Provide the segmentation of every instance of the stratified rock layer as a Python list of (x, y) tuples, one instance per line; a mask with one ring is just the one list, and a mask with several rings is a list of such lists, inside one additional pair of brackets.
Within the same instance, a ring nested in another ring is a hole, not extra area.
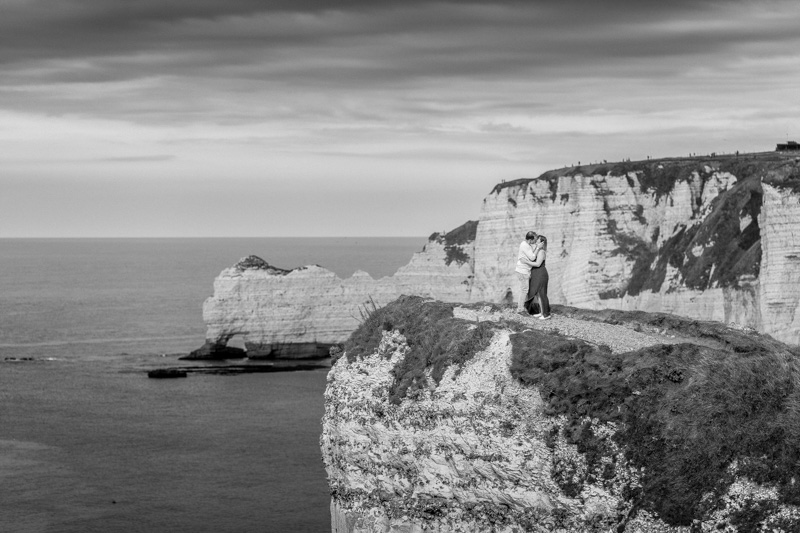
[(550, 302), (589, 308), (658, 311), (750, 327), (789, 343), (800, 344), (800, 161), (792, 156), (770, 153), (715, 158), (657, 160), (581, 167), (548, 172), (538, 178), (500, 183), (483, 201), (479, 222), (469, 222), (445, 235), (433, 234), (425, 248), (393, 276), (375, 280), (361, 271), (344, 281), (322, 267), (310, 266), (288, 271), (269, 266), (262, 259), (248, 259), (222, 272), (215, 282), (214, 296), (205, 302), (203, 315), (208, 327), (206, 342), (213, 346), (225, 345), (234, 334), (243, 336), (250, 355), (263, 357), (321, 355), (329, 345), (343, 342), (360, 321), (363, 313), (405, 294), (426, 296), (449, 302), (512, 302), (518, 297), (514, 269), (518, 244), (529, 229), (547, 236)]
[(800, 194), (792, 190), (769, 185), (763, 183), (764, 199), (759, 220), (763, 228), (761, 237), (763, 249), (759, 292), (761, 317), (761, 329), (788, 343), (800, 344), (800, 282), (800, 210)]

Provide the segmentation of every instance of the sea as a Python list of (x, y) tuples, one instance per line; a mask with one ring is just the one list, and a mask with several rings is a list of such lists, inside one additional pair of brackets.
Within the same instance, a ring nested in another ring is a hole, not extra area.
[(327, 369), (229, 375), (190, 374), (186, 379), (148, 379), (147, 370), (191, 363), (177, 359), (205, 342), (201, 303), (213, 293), (213, 279), (223, 269), (252, 253), (283, 269), (317, 263), (344, 278), (361, 269), (376, 278), (391, 275), (425, 245), (426, 238), (349, 238), (46, 239), (0, 239), (0, 532), (31, 533), (138, 532), (330, 532), (329, 494), (319, 446)]

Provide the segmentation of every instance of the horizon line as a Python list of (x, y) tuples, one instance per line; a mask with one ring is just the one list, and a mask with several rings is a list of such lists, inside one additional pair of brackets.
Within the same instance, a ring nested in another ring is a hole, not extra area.
[(182, 236), (178, 235), (168, 236), (149, 236), (146, 235), (142, 236), (0, 236), (0, 240), (75, 240), (128, 239), (267, 239), (271, 238), (280, 239), (321, 239), (350, 238), (354, 239), (363, 238), (428, 238), (428, 235), (322, 235), (284, 236)]

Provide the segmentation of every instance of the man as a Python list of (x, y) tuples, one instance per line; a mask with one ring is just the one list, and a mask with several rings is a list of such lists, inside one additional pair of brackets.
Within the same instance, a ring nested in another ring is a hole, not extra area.
[(525, 302), (527, 298), (531, 271), (536, 255), (535, 245), (538, 235), (532, 231), (526, 233), (525, 239), (520, 245), (518, 255), (518, 260), (515, 271), (519, 281), (518, 287), (520, 292), (517, 309), (518, 313), (528, 314), (524, 307)]

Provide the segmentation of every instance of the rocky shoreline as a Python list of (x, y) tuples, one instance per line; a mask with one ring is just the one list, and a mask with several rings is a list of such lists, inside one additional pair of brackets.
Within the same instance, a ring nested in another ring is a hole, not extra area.
[(189, 374), (232, 375), (258, 373), (291, 372), (330, 368), (330, 359), (315, 361), (285, 361), (266, 363), (225, 364), (189, 365), (181, 366), (161, 367), (145, 371), (150, 378), (172, 378), (185, 377)]

